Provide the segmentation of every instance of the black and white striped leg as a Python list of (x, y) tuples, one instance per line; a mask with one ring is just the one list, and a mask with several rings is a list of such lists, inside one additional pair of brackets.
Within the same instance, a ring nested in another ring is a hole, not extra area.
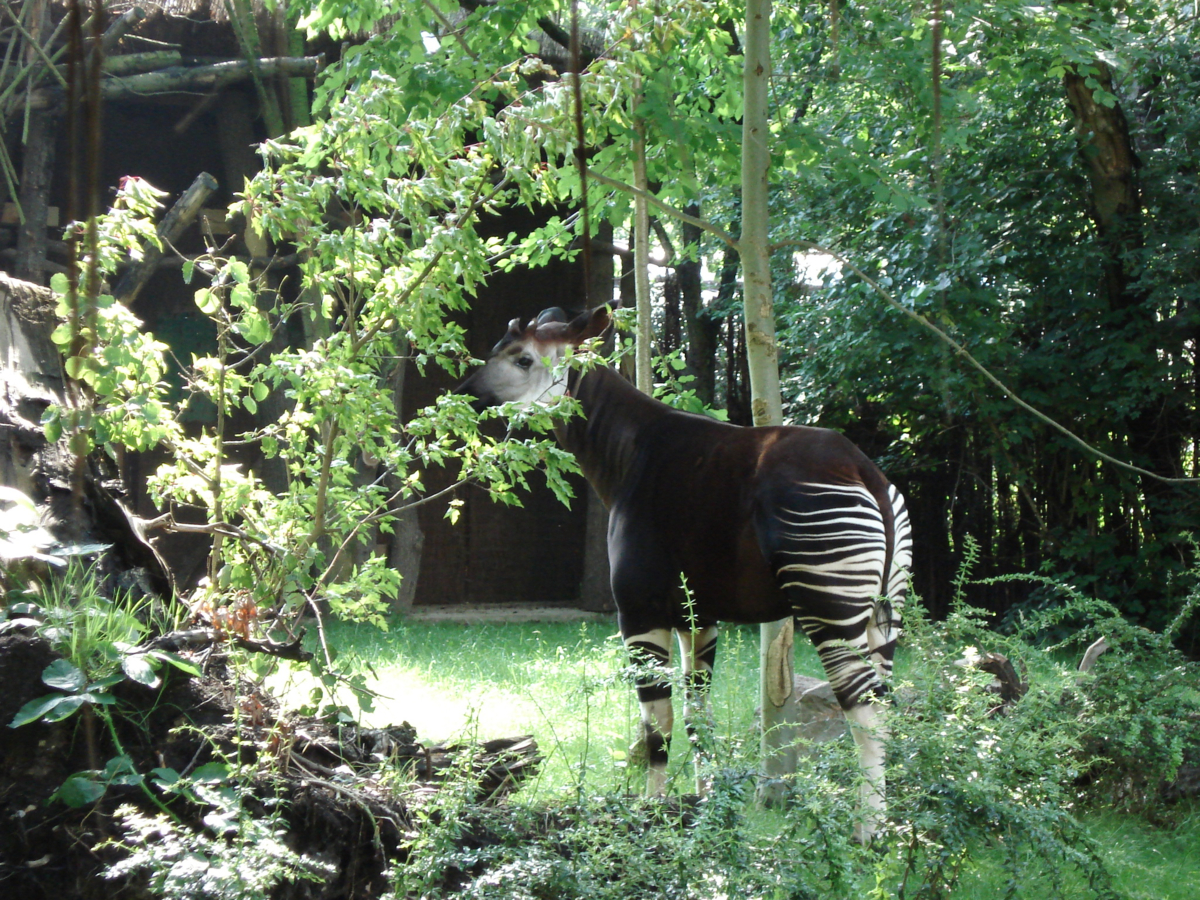
[(673, 723), (672, 688), (664, 670), (670, 665), (670, 631), (666, 629), (654, 629), (648, 632), (624, 637), (624, 641), (632, 662), (638, 670), (635, 676), (636, 691), (641, 708), (642, 738), (648, 767), (647, 790), (648, 794), (663, 794), (666, 788), (666, 774)]
[(675, 630), (680, 648), (685, 691), (685, 720), (688, 736), (694, 752), (697, 791), (702, 797), (707, 793), (711, 784), (710, 770), (713, 726), (708, 700), (715, 660), (719, 630), (715, 624), (691, 630)]
[(886, 645), (873, 650), (866, 629), (855, 635), (839, 629), (819, 625), (812, 620), (797, 617), (816, 647), (835, 694), (843, 710), (858, 750), (862, 780), (859, 786), (859, 807), (861, 818), (854, 830), (857, 841), (868, 844), (885, 819), (885, 748), (889, 735), (887, 717), (887, 686), (880, 675), (891, 672), (891, 651), (894, 646), (894, 638)]

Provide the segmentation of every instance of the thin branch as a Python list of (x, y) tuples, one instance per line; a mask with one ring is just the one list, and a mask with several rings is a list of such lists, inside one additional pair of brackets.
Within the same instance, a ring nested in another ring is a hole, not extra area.
[(67, 88), (67, 81), (63, 74), (59, 71), (41, 43), (32, 36), (13, 10), (11, 4), (5, 3), (4, 7), (17, 29), (35, 51), (51, 74), (56, 78), (63, 89)]
[(836, 251), (808, 241), (789, 240), (772, 245), (772, 251), (788, 247), (795, 247), (828, 255), (839, 262), (878, 292), (889, 305), (933, 333), (1016, 405), (1066, 437), (1086, 452), (1127, 471), (1168, 484), (1200, 484), (1200, 479), (1168, 477), (1126, 462), (1110, 455), (1093, 446), (1061, 424), (1023, 400), (980, 363), (961, 345), (922, 315), (898, 302), (885, 288)]
[(439, 8), (429, 0), (422, 0), (423, 3), (434, 16), (445, 30), (445, 33), (452, 35), (471, 59), (477, 63), (480, 57), (472, 50), (459, 29), (455, 29)]
[(717, 226), (704, 219), (692, 216), (660, 200), (647, 191), (641, 191), (632, 185), (600, 174), (594, 169), (588, 168), (589, 176), (600, 183), (635, 196), (643, 196), (649, 203), (668, 215), (694, 226), (705, 232), (713, 235), (735, 250), (740, 250), (738, 240)]
[(286, 551), (282, 548), (255, 536), (236, 526), (223, 522), (215, 522), (203, 524), (177, 522), (172, 513), (167, 513), (154, 519), (145, 521), (142, 526), (145, 531), (160, 530), (177, 533), (219, 535), (257, 544), (275, 556), (282, 556)]

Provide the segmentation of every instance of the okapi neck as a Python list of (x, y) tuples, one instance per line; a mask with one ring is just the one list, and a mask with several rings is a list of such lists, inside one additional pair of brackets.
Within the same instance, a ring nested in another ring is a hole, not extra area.
[(638, 434), (644, 426), (670, 412), (670, 408), (648, 397), (610, 368), (598, 367), (581, 374), (572, 373), (568, 392), (580, 402), (582, 416), (572, 418), (556, 428), (556, 434), (561, 445), (575, 456), (588, 480), (607, 506), (611, 506), (612, 498), (635, 462)]

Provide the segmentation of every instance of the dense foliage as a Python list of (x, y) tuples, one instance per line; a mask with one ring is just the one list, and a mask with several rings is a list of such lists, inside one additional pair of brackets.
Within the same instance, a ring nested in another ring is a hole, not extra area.
[[(1185, 593), (1198, 486), (1161, 480), (1196, 475), (1197, 228), (1191, 205), (1200, 121), (1195, 109), (1194, 9), (1184, 2), (898, 4), (777, 5), (773, 18), (772, 232), (785, 406), (794, 422), (838, 426), (875, 457), (908, 496), (916, 533), (916, 584), (936, 616), (947, 613), (949, 573), (972, 537), (981, 546), (980, 575), (1043, 571), (1067, 576), (1143, 623), (1162, 628)], [(210, 584), (251, 594), (258, 605), (300, 609), (320, 594), (344, 613), (376, 616), (396, 574), (362, 547), (423, 495), (421, 467), (452, 463), (510, 503), (535, 468), (564, 496), (567, 461), (550, 441), (484, 438), (465, 406), (449, 399), (399, 426), (395, 401), (404, 358), (458, 368), (464, 355), (459, 327), (448, 323), (494, 271), (582, 255), (585, 211), (592, 231), (626, 236), (631, 212), (631, 136), (644, 131), (662, 277), (658, 308), (661, 349), (677, 360), (663, 369), (691, 407), (724, 406), (731, 421), (747, 422), (746, 348), (738, 316), (741, 7), (716, 0), (642, 4), (432, 0), (424, 4), (315, 1), (289, 7), (298, 29), (354, 41), (317, 84), (311, 123), (264, 144), (265, 170), (248, 184), (238, 210), (253, 231), (302, 250), (303, 290), (283, 296), (264, 274), (214, 248), (184, 274), (202, 280), (195, 301), (218, 335), (218, 354), (193, 361), (189, 387), (217, 407), (217, 425), (197, 440), (174, 423), (161, 393), (162, 347), (137, 332), (108, 297), (58, 281), (71, 322), (60, 331), (69, 366), (102, 401), (91, 410), (47, 417), (48, 429), (79, 432), (78, 445), (169, 443), (177, 458), (153, 483), (159, 497), (205, 507), (215, 542)], [(132, 180), (88, 241), (103, 271), (108, 248), (155, 239), (142, 220), (155, 197)], [(278, 460), (284, 476), (270, 491), (238, 466), (223, 423), (239, 409), (253, 414), (269, 397), (282, 415), (240, 438)], [(1021, 581), (975, 585), (972, 599), (1001, 614), (1054, 599)], [(1079, 438), (1075, 440), (1015, 403), (906, 312), (923, 317), (1023, 399)], [(486, 237), (480, 220), (512, 205), (534, 208), (545, 224), (529, 233)], [(582, 75), (572, 75), (566, 23), (579, 14)], [(1102, 461), (1078, 442), (1136, 468)], [(282, 339), (301, 320), (303, 338)], [(845, 265), (812, 248), (830, 246)]]
[[(982, 545), (982, 574), (1043, 570), (1069, 575), (1142, 621), (1162, 627), (1186, 589), (1176, 579), (1193, 557), (1185, 535), (1196, 510), (1196, 486), (1166, 485), (1152, 476), (1196, 476), (1195, 389), (1197, 229), (1189, 208), (1198, 138), (1194, 9), (1187, 3), (1107, 2), (1044, 5), (1005, 3), (776, 5), (774, 16), (772, 220), (786, 406), (793, 421), (841, 427), (870, 452), (909, 495), (921, 548), (916, 581), (937, 615), (946, 612), (947, 581), (970, 535)], [(316, 107), (325, 122), (272, 147), (278, 175), (250, 192), (280, 233), (303, 220), (321, 277), (368, 282), (410, 302), (406, 281), (446, 239), (456, 246), (453, 279), (431, 278), (421, 292), (461, 297), (491, 269), (580, 252), (580, 191), (566, 33), (571, 6), (553, 0), (537, 3), (350, 4), (319, 0), (300, 25), (336, 36), (372, 32), (324, 80)], [(585, 72), (580, 82), (592, 219), (626, 234), (631, 213), (629, 146), (636, 122), (645, 130), (662, 278), (659, 305), (661, 347), (684, 352), (699, 401), (727, 407), (734, 421), (746, 421), (745, 346), (738, 333), (737, 255), (728, 240), (739, 228), (740, 7), (717, 1), (675, 4), (579, 3)], [(831, 247), (947, 333), (1018, 394), (1097, 449), (1153, 473), (1140, 475), (1100, 460), (999, 393), (930, 333), (888, 307), (878, 292), (843, 268), (814, 285), (813, 272), (828, 258), (799, 249), (803, 241)], [(481, 199), (490, 207), (515, 202), (575, 210), (531, 234), (485, 243), (474, 237), (460, 210)], [(1048, 596), (1008, 582), (974, 588), (975, 599), (999, 613)], [(317, 213), (335, 198), (375, 225), (326, 233)], [(297, 165), (325, 171), (299, 194), (282, 188)], [(701, 215), (701, 222), (681, 222), (667, 207)], [(407, 253), (399, 270), (385, 260)]]
[[(856, 149), (871, 165), (816, 167), (779, 189), (780, 229), (836, 247), (888, 284), (905, 304), (945, 328), (1017, 393), (1101, 450), (1163, 476), (1195, 476), (1196, 290), (1198, 232), (1185, 200), (1193, 189), (1198, 133), (1194, 11), (1178, 3), (1060, 4), (946, 4), (941, 29), (940, 81), (933, 83), (932, 17), (894, 3), (843, 8), (838, 46), (831, 46), (828, 22), (810, 19), (788, 46), (822, 54), (804, 124), (828, 143)], [(877, 453), (911, 496), (928, 586), (971, 534), (982, 543), (988, 572), (1050, 568), (1098, 591), (1135, 617), (1162, 626), (1185, 587), (1173, 580), (1192, 556), (1185, 537), (1196, 510), (1196, 487), (1172, 487), (1101, 462), (1013, 405), (927, 334), (881, 308), (877, 295), (854, 278), (833, 278), (823, 290), (801, 292), (786, 309), (794, 415), (844, 428)], [(1096, 133), (1121, 126), (1130, 162), (1122, 163)], [(1026, 591), (992, 586), (980, 597), (1002, 611)], [(1095, 105), (1082, 110), (1070, 102), (1075, 77), (1085, 80)], [(1112, 183), (1124, 178), (1122, 205), (1112, 209)], [(945, 594), (927, 590), (939, 610)]]

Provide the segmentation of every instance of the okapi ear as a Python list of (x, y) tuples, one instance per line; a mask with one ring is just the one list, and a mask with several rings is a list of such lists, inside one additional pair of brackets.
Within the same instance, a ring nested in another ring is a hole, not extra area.
[(611, 309), (605, 305), (588, 312), (583, 313), (570, 322), (568, 329), (570, 340), (576, 344), (603, 335), (611, 325)]
[(534, 323), (539, 326), (550, 322), (561, 323), (566, 323), (570, 321), (569, 317), (565, 311), (559, 307), (552, 307), (546, 309), (539, 313)]

